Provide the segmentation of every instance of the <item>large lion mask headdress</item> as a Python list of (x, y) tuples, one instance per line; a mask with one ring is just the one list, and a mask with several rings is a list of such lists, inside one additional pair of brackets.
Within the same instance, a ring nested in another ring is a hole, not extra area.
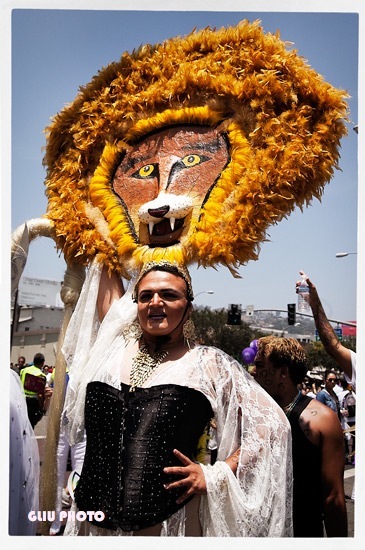
[(346, 93), (331, 86), (277, 36), (264, 33), (258, 23), (243, 21), (236, 27), (217, 30), (206, 29), (182, 38), (174, 38), (155, 46), (147, 45), (102, 69), (80, 92), (74, 102), (57, 115), (48, 130), (46, 154), (48, 209), (46, 216), (53, 223), (57, 244), (67, 258), (87, 265), (97, 254), (104, 264), (126, 277), (148, 261), (168, 260), (186, 265), (195, 262), (203, 266), (226, 265), (233, 273), (238, 266), (258, 257), (260, 243), (264, 240), (268, 227), (288, 215), (297, 206), (302, 208), (314, 197), (319, 199), (338, 162), (340, 138), (347, 132), (344, 121), (347, 112)]

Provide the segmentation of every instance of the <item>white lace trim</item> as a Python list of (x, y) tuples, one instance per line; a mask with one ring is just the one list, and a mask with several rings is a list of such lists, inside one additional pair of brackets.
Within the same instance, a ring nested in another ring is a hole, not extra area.
[[(123, 297), (113, 303), (101, 324), (98, 320), (97, 309), (97, 299), (102, 266), (95, 260), (88, 272), (76, 307), (67, 330), (62, 350), (68, 366), (70, 379), (68, 384), (62, 418), (62, 422), (71, 445), (82, 440), (84, 431), (84, 409), (87, 383), (105, 374), (105, 365), (108, 364), (110, 354), (115, 355), (119, 350), (124, 348), (125, 344), (121, 334), (122, 330), (136, 318), (136, 305), (132, 300), (132, 294), (135, 278), (130, 283)], [(117, 381), (110, 373), (104, 381), (116, 387)]]

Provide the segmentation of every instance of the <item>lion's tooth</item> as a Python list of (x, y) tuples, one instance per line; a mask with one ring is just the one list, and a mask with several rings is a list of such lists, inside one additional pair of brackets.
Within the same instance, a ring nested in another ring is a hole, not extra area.
[(170, 217), (169, 219), (170, 223), (170, 227), (172, 231), (174, 231), (175, 225), (175, 219), (174, 217)]
[(152, 234), (155, 223), (152, 221), (150, 221), (148, 225), (149, 225), (149, 232), (151, 236)]

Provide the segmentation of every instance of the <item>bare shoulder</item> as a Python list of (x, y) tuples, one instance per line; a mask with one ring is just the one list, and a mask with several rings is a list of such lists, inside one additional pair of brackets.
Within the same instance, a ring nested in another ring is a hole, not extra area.
[(308, 416), (313, 419), (311, 420), (320, 426), (335, 422), (337, 426), (339, 422), (338, 418), (336, 414), (331, 408), (326, 405), (315, 399), (312, 399), (306, 408), (303, 412), (301, 416)]
[(342, 431), (340, 422), (335, 412), (327, 406), (313, 398), (301, 415), (299, 419), (299, 425), (308, 439), (315, 445), (319, 446), (321, 444), (323, 437), (337, 435), (339, 434), (342, 438)]

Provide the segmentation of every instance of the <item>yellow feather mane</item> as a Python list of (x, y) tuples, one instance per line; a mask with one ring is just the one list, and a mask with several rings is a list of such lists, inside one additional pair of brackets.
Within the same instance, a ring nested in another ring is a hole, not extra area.
[[(80, 92), (74, 101), (56, 116), (47, 130), (47, 143), (44, 163), (47, 168), (46, 191), (48, 198), (47, 216), (54, 225), (58, 246), (67, 258), (86, 264), (98, 255), (103, 263), (125, 276), (148, 261), (166, 260), (186, 264), (196, 262), (205, 266), (226, 265), (233, 271), (240, 265), (256, 259), (269, 226), (291, 213), (295, 207), (303, 208), (314, 198), (319, 199), (338, 165), (340, 140), (346, 133), (347, 93), (330, 85), (293, 50), (289, 50), (279, 36), (264, 33), (258, 22), (242, 21), (239, 25), (218, 30), (206, 29), (153, 46), (147, 45), (132, 53), (125, 52), (120, 60), (101, 70)], [(179, 242), (167, 248), (151, 248), (140, 243), (132, 224), (111, 189), (111, 178), (121, 150), (154, 131), (178, 124), (199, 124), (214, 127), (223, 123), (229, 143), (230, 162), (222, 172), (206, 202), (196, 206)]]

